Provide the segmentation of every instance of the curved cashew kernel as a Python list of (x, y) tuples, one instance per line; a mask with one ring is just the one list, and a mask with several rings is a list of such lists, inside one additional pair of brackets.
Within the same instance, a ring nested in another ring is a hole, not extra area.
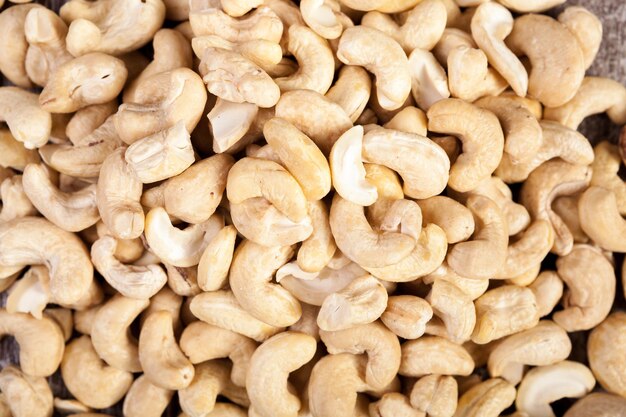
[(337, 249), (330, 227), (329, 218), (329, 211), (323, 201), (310, 201), (308, 204), (308, 212), (312, 222), (313, 232), (310, 237), (305, 240), (298, 251), (297, 260), (298, 267), (307, 272), (320, 272), (331, 260)]
[(350, 118), (352, 122), (355, 122), (363, 112), (369, 100), (371, 92), (371, 80), (366, 70), (361, 67), (357, 66), (346, 65), (341, 68), (337, 79), (325, 95), (326, 97), (340, 106)]
[(14, 366), (5, 366), (0, 373), (0, 388), (10, 411), (8, 415), (16, 417), (48, 417), (52, 416), (53, 410), (53, 394), (46, 380), (41, 377), (35, 377), (25, 374), (18, 368)]
[(422, 136), (426, 136), (427, 132), (427, 122), (426, 113), (422, 110), (414, 106), (407, 106), (393, 116), (388, 122), (383, 125), (384, 128), (409, 133), (416, 134)]
[(553, 320), (568, 332), (591, 329), (604, 320), (610, 312), (612, 301), (615, 295), (616, 279), (613, 265), (596, 249), (587, 245), (577, 245), (568, 255), (561, 257), (557, 260), (557, 269), (559, 276), (564, 282), (568, 288), (563, 297), (564, 310), (554, 313)]
[(145, 1), (135, 0), (128, 2), (124, 0), (90, 2), (83, 0), (72, 0), (61, 6), (60, 15), (66, 22), (71, 22), (66, 40), (68, 51), (75, 56), (80, 56), (93, 51), (97, 51), (115, 55), (119, 55), (139, 48), (149, 42), (157, 31), (162, 25), (165, 15), (165, 6), (161, 0), (149, 0)]
[(573, 6), (566, 8), (558, 17), (558, 21), (569, 29), (573, 33), (577, 40), (583, 54), (585, 69), (588, 69), (592, 64), (598, 52), (602, 39), (603, 32), (602, 23), (598, 17), (583, 7)]
[(276, 43), (280, 42), (283, 31), (283, 23), (276, 13), (269, 7), (265, 6), (261, 6), (245, 17), (237, 19), (228, 15), (218, 8), (213, 7), (209, 7), (198, 10), (191, 10), (189, 18), (195, 36), (212, 35), (217, 35), (230, 42), (237, 43), (241, 43), (257, 39), (267, 40)]
[(439, 280), (448, 282), (461, 290), (473, 300), (479, 297), (486, 292), (489, 284), (488, 280), (480, 280), (467, 278), (459, 275), (454, 271), (444, 262), (444, 263), (431, 273), (423, 277), (422, 280), (424, 284), (430, 285)]
[(166, 311), (172, 315), (174, 324), (174, 333), (179, 334), (181, 330), (181, 322), (180, 318), (183, 301), (182, 297), (175, 293), (168, 286), (164, 287), (150, 299), (150, 305), (142, 313), (140, 319), (140, 325), (142, 326), (145, 321), (153, 312)]
[(433, 317), (433, 311), (429, 303), (421, 298), (410, 295), (395, 295), (388, 298), (386, 311), (379, 317), (387, 328), (403, 339), (416, 339), (422, 336), (426, 330), (426, 323)]
[(25, 273), (23, 277), (14, 284), (8, 290), (8, 296), (6, 300), (6, 308), (9, 313), (27, 313), (38, 319), (41, 319), (43, 311), (50, 300), (49, 281), (49, 276), (45, 267), (41, 266), (33, 266)]
[[(137, 77), (130, 77), (133, 79), (125, 89), (123, 95), (123, 103), (135, 102), (138, 87), (148, 78), (156, 74), (184, 68), (191, 68), (193, 63), (192, 58), (192, 50), (190, 46), (189, 41), (180, 31), (172, 29), (160, 29), (154, 36), (152, 40), (152, 44), (154, 52), (153, 59), (141, 72)], [(205, 90), (203, 85), (201, 90)]]
[(500, 342), (489, 354), (488, 364), (489, 374), (493, 377), (501, 377), (515, 386), (523, 379), (525, 365), (538, 366), (551, 365), (564, 360), (568, 357), (572, 349), (572, 344), (566, 332), (553, 322), (545, 320), (540, 322), (534, 327), (507, 337)]
[(493, 201), (485, 197), (475, 195), (468, 198), (467, 206), (475, 217), (476, 228), (471, 241), (457, 243), (448, 253), (446, 258), (449, 265), (454, 271), (463, 276), (470, 278), (478, 278), (483, 279), (493, 277), (502, 267), (506, 260), (508, 246), (508, 237), (506, 221), (501, 211)]
[(146, 217), (145, 236), (150, 249), (165, 263), (178, 267), (189, 267), (197, 265), (207, 245), (224, 226), (224, 220), (222, 216), (217, 214), (212, 215), (208, 220), (202, 223), (189, 226), (182, 230), (173, 226), (165, 209), (157, 207), (150, 210)]
[(529, 288), (512, 285), (506, 285), (486, 292), (475, 301), (476, 314), (477, 318), (475, 327), (471, 338), (474, 343), (485, 344), (511, 334), (534, 327), (539, 322), (539, 312), (534, 294)]
[(234, 226), (230, 225), (220, 230), (211, 240), (206, 247), (199, 261), (197, 272), (197, 283), (200, 289), (204, 291), (215, 291), (221, 289), (227, 283), (229, 270), (231, 266), (235, 247), (235, 242), (237, 235), (237, 230)]
[(513, 278), (518, 276), (529, 270), (529, 265), (535, 265), (541, 262), (550, 251), (554, 242), (554, 234), (551, 224), (545, 220), (535, 220), (519, 237), (516, 241), (509, 244), (505, 262), (501, 269), (494, 277), (495, 279)]
[(24, 63), (27, 76), (36, 84), (42, 86), (46, 85), (50, 76), (55, 70), (59, 66), (72, 59), (72, 55), (66, 50), (65, 38), (67, 34), (68, 28), (61, 18), (51, 10), (40, 8), (33, 8), (26, 16), (24, 23), (24, 34), (29, 45), (26, 54)]
[(308, 273), (301, 270), (295, 263), (289, 263), (280, 268), (277, 272), (276, 276), (276, 280), (294, 296), (303, 302), (317, 306), (321, 306), (326, 297), (341, 290), (354, 280), (366, 274), (365, 270), (355, 263), (348, 261), (348, 263), (335, 269), (330, 267), (330, 263), (318, 273)]
[(113, 100), (103, 104), (97, 104), (85, 107), (77, 111), (71, 118), (67, 124), (65, 131), (66, 135), (72, 144), (77, 145), (87, 144), (89, 139), (89, 135), (105, 123), (110, 116), (116, 113), (118, 109), (117, 100)]
[(463, 46), (469, 48), (478, 48), (471, 35), (471, 34), (463, 30), (456, 28), (445, 28), (442, 35), (432, 50), (432, 52), (437, 59), (444, 68), (448, 66), (448, 58), (453, 50), (460, 46)]
[(554, 308), (559, 302), (562, 296), (564, 284), (555, 271), (542, 271), (539, 275), (529, 287), (535, 295), (540, 317), (543, 317), (551, 313)]
[(333, 331), (347, 329), (356, 325), (371, 323), (380, 317), (384, 311), (386, 307), (388, 296), (385, 287), (376, 279), (370, 275), (366, 275), (356, 279), (339, 291), (328, 296), (322, 304), (317, 320), (318, 325), (322, 330)]
[(580, 124), (586, 117), (594, 114), (606, 112), (610, 119), (617, 124), (622, 124), (626, 123), (626, 88), (620, 83), (607, 78), (595, 77), (585, 77), (580, 87), (573, 97), (568, 101), (558, 106), (554, 106), (545, 109), (544, 114), (545, 119), (555, 121), (572, 129), (577, 129)]
[(472, 213), (468, 208), (451, 198), (443, 196), (436, 196), (421, 200), (416, 201), (422, 212), (423, 220), (424, 224), (434, 223), (445, 231), (448, 244), (454, 244), (466, 240), (473, 234), (475, 225)]
[(226, 185), (227, 175), (235, 160), (229, 154), (220, 154), (202, 160), (192, 165), (179, 175), (170, 178), (163, 183), (144, 192), (141, 199), (142, 205), (149, 208), (164, 207), (168, 214), (186, 222), (196, 224), (204, 222), (214, 214), (222, 198)]
[(161, 310), (151, 313), (143, 324), (140, 334), (138, 346), (139, 360), (143, 369), (144, 373), (151, 383), (162, 388), (173, 390), (183, 389), (190, 384), (194, 376), (194, 367), (180, 349), (176, 341), (173, 330), (173, 317), (170, 312)]
[(269, 145), (274, 149), (281, 161), (299, 183), (305, 196), (309, 200), (320, 200), (330, 191), (331, 185), (330, 168), (323, 154), (313, 141), (288, 121), (275, 117), (266, 122), (263, 128), (263, 134)]
[(399, 417), (421, 417), (425, 414), (411, 407), (408, 398), (402, 394), (393, 392), (394, 393), (386, 393), (376, 402), (369, 404), (369, 416), (376, 417), (390, 417), (394, 416)]
[(504, 181), (509, 183), (514, 182), (518, 182), (526, 180), (531, 172), (546, 161), (557, 157), (569, 163), (580, 165), (590, 165), (594, 159), (593, 156), (593, 149), (585, 136), (556, 122), (541, 120), (540, 124), (542, 131), (542, 142), (539, 149), (532, 159), (515, 164), (508, 154), (505, 152), (498, 168), (496, 169), (495, 174)]
[(189, 68), (176, 68), (171, 70), (152, 75), (142, 80), (135, 89), (132, 97), (119, 107), (119, 110), (115, 118), (115, 126), (120, 138), (127, 144), (132, 144), (146, 137), (175, 126), (178, 122), (182, 122), (187, 132), (192, 132), (202, 117), (207, 99), (207, 92), (201, 77)]
[(38, 95), (16, 87), (0, 87), (0, 121), (7, 123), (13, 137), (18, 141), (23, 143), (26, 149), (33, 149), (38, 148), (46, 144), (49, 139), (52, 125), (51, 115), (40, 107), (38, 100)]
[(593, 172), (590, 185), (597, 186), (612, 190), (615, 195), (620, 214), (626, 215), (626, 183), (619, 177), (619, 172), (621, 161), (618, 146), (612, 144), (606, 141), (602, 141), (596, 145), (594, 149), (595, 157), (591, 166)]
[(514, 402), (516, 394), (515, 387), (507, 382), (497, 378), (493, 378), (477, 384), (462, 395), (459, 400), (457, 409), (454, 417), (469, 417), (473, 416), (490, 417), (497, 417)]
[(334, 198), (331, 207), (329, 220), (332, 232), (338, 247), (346, 256), (361, 266), (382, 267), (396, 264), (411, 254), (416, 242), (411, 236), (400, 233), (383, 231), (379, 232), (372, 230), (361, 207), (342, 198), (337, 194)]
[[(5, 266), (44, 265), (50, 270), (50, 289), (52, 297), (58, 304), (72, 304), (78, 301), (89, 292), (93, 279), (93, 270), (88, 253), (84, 245), (77, 236), (61, 229), (44, 219), (32, 217), (25, 217), (0, 224), (0, 265)], [(28, 235), (28, 239), (23, 238)]]
[(416, 48), (409, 54), (409, 65), (411, 73), (412, 85), (411, 91), (414, 99), (421, 109), (427, 110), (436, 102), (450, 97), (450, 92), (448, 88), (448, 80), (445, 71), (437, 61), (433, 54), (426, 50)]
[(452, 49), (447, 57), (448, 79), (449, 88), (452, 96), (458, 98), (468, 101), (473, 101), (487, 95), (498, 95), (506, 89), (508, 85), (506, 81), (492, 68), (488, 66), (488, 61), (487, 57), (483, 51), (466, 45), (460, 45)]
[(145, 375), (141, 375), (133, 382), (124, 399), (123, 406), (123, 415), (129, 417), (155, 417), (161, 415), (165, 410), (169, 404), (175, 392), (153, 385)]
[(308, 389), (309, 405), (310, 412), (317, 417), (323, 417), (352, 416), (357, 404), (357, 393), (370, 389), (365, 381), (365, 368), (367, 359), (363, 356), (358, 356), (344, 353), (335, 355), (328, 355), (319, 360), (314, 367), (310, 377)]
[(626, 364), (623, 359), (624, 346), (626, 345), (626, 340), (624, 337), (626, 326), (626, 315), (622, 312), (616, 312), (612, 314), (591, 332), (588, 341), (587, 349), (590, 366), (599, 383), (608, 391), (624, 397), (626, 392), (626, 384), (624, 380), (624, 367)]
[(118, 294), (101, 306), (95, 316), (90, 334), (94, 349), (103, 360), (112, 367), (129, 372), (140, 372), (142, 368), (139, 360), (137, 343), (130, 333), (130, 325), (149, 304), (149, 300), (139, 300), (128, 298)]
[(0, 199), (2, 202), (2, 206), (0, 212), (0, 221), (4, 222), (9, 221), (27, 216), (34, 216), (38, 214), (37, 210), (30, 200), (24, 189), (22, 175), (14, 175), (14, 176), (4, 179), (0, 185)]
[(205, 50), (199, 67), (199, 71), (209, 91), (213, 94), (225, 100), (241, 103), (246, 102), (258, 105), (259, 107), (268, 108), (274, 106), (280, 98), (280, 88), (264, 70), (240, 54), (235, 52), (220, 48), (209, 47)]
[[(531, 14), (522, 16), (516, 19), (510, 34), (506, 39), (506, 43), (513, 52), (519, 55), (526, 55), (530, 61), (531, 67), (529, 78), (528, 94), (536, 98), (546, 106), (551, 107), (561, 106), (574, 97), (584, 78), (585, 68), (582, 52), (574, 35), (562, 24), (548, 16)], [(550, 39), (549, 43), (540, 39)]]
[(356, 355), (366, 353), (368, 358), (365, 374), (365, 380), (372, 390), (382, 389), (390, 384), (395, 377), (400, 366), (401, 354), (400, 344), (396, 335), (379, 322), (374, 322), (366, 324), (358, 325), (343, 330), (333, 331), (320, 330), (320, 336), (330, 354), (348, 353)]
[(180, 120), (174, 126), (146, 137), (135, 142), (127, 148), (124, 156), (129, 168), (142, 183), (152, 183), (172, 177), (181, 173), (194, 163), (194, 152), (190, 139), (190, 135), (185, 126), (184, 121)]
[(427, 333), (438, 335), (446, 338), (455, 343), (461, 343), (469, 341), (476, 323), (476, 313), (472, 298), (453, 284), (444, 280), (436, 279), (433, 283), (431, 290), (426, 298), (433, 310), (434, 314), (439, 320), (435, 320), (428, 323), (426, 329)]
[(229, 378), (230, 370), (230, 365), (227, 361), (213, 360), (197, 365), (193, 380), (189, 386), (178, 391), (180, 405), (185, 414), (191, 417), (212, 416), (211, 412), (215, 406), (218, 395), (222, 395), (241, 405), (248, 406), (250, 403), (245, 389), (235, 386)]
[(530, 370), (524, 377), (518, 389), (517, 398), (515, 402), (518, 411), (527, 413), (531, 417), (554, 417), (555, 415), (549, 404), (562, 398), (580, 398), (592, 390), (596, 382), (591, 371), (581, 363), (569, 361), (563, 361), (552, 365), (537, 367)]
[(380, 128), (376, 128), (367, 132), (363, 139), (363, 157), (365, 161), (386, 166), (397, 172), (404, 180), (403, 190), (407, 196), (420, 199), (431, 197), (442, 192), (448, 181), (448, 173), (450, 166), (449, 159), (443, 150), (428, 138), (415, 134)]
[[(20, 347), (20, 366), (24, 373), (35, 377), (48, 376), (55, 372), (61, 362), (65, 346), (63, 334), (58, 324), (53, 320), (45, 316), (40, 319), (35, 319), (32, 315), (21, 313), (9, 313), (4, 309), (0, 309), (0, 336), (10, 335), (15, 338)], [(46, 346), (45, 355), (41, 351), (41, 346)]]
[(51, 180), (49, 171), (41, 164), (29, 164), (24, 170), (22, 179), (25, 192), (35, 207), (50, 221), (61, 228), (71, 232), (77, 232), (85, 229), (95, 224), (100, 217), (96, 203), (96, 185), (93, 184), (79, 191), (71, 193), (64, 193), (55, 186)]
[(400, 107), (408, 97), (411, 87), (410, 71), (407, 58), (399, 44), (392, 38), (377, 30), (363, 26), (357, 26), (345, 30), (340, 39), (337, 56), (342, 63), (349, 65), (358, 65), (364, 67), (376, 76), (377, 97), (381, 106), (387, 110), (394, 110)]
[(410, 393), (410, 403), (412, 407), (427, 415), (435, 417), (452, 417), (457, 407), (458, 389), (457, 382), (452, 376), (432, 375), (428, 375), (419, 379), (414, 385)]
[(452, 134), (458, 137), (463, 143), (463, 151), (452, 166), (450, 170), (449, 186), (460, 192), (470, 191), (491, 174), (497, 167), (503, 154), (504, 140), (503, 133), (497, 118), (493, 113), (466, 102), (456, 99), (446, 99), (435, 103), (429, 110), (427, 114), (429, 122), (428, 127), (430, 131)]
[(250, 103), (236, 103), (224, 100), (218, 97), (215, 105), (208, 114), (210, 129), (213, 136), (213, 151), (217, 153), (230, 152), (239, 144), (245, 142), (245, 135), (253, 129), (255, 120), (259, 114), (259, 107)]
[(39, 102), (42, 109), (54, 113), (71, 113), (90, 105), (106, 103), (116, 98), (121, 91), (128, 76), (128, 72), (123, 62), (119, 59), (99, 52), (95, 52), (71, 60), (60, 66), (51, 74), (48, 82), (39, 96)]
[(132, 383), (133, 378), (131, 373), (105, 365), (99, 357), (93, 346), (89, 336), (83, 336), (67, 344), (61, 365), (61, 375), (66, 386), (72, 395), (84, 404), (97, 409), (110, 407), (117, 402), (125, 395)]
[(378, 198), (377, 189), (366, 178), (366, 172), (362, 161), (363, 137), (363, 126), (354, 126), (342, 134), (333, 145), (329, 156), (330, 168), (332, 173), (333, 185), (337, 192), (341, 197), (354, 204), (362, 206), (368, 206), (373, 204)]
[(122, 147), (117, 149), (104, 159), (98, 179), (96, 190), (96, 202), (103, 222), (114, 237), (121, 239), (131, 239), (139, 237), (144, 230), (144, 214), (140, 201), (143, 187), (141, 181), (137, 178), (124, 158), (126, 149)]
[(573, 245), (573, 237), (566, 225), (556, 213), (552, 210), (551, 205), (555, 198), (562, 195), (572, 195), (583, 189), (589, 184), (591, 177), (591, 169), (583, 165), (574, 165), (558, 160), (552, 160), (544, 163), (532, 172), (524, 183), (520, 195), (521, 202), (527, 208), (533, 219), (549, 220), (555, 232), (555, 241), (552, 251), (560, 255), (565, 255), (570, 252)]
[[(230, 274), (230, 285), (235, 296), (243, 308), (256, 318), (268, 324), (278, 327), (285, 327), (294, 323), (300, 318), (301, 310), (298, 300), (282, 287), (270, 282), (275, 271), (289, 260), (295, 251), (289, 246), (267, 248), (250, 241), (245, 241), (238, 247), (233, 257)], [(264, 295), (259, 297), (259, 293)]]
[(579, 400), (565, 413), (564, 417), (583, 417), (592, 415), (597, 416), (604, 416), (609, 417), (613, 416), (618, 417), (623, 417), (623, 411), (626, 406), (626, 401), (624, 398), (614, 395), (599, 392), (589, 394)]
[(3, 151), (0, 157), (0, 166), (6, 168), (12, 168), (18, 170), (23, 170), (25, 166), (31, 163), (38, 163), (40, 158), (36, 150), (26, 149), (23, 144), (15, 139), (8, 129), (4, 128), (0, 128), (0, 146), (2, 147)]
[(214, 326), (201, 321), (197, 321), (188, 325), (183, 332), (180, 339), (180, 345), (181, 349), (193, 364), (196, 364), (210, 360), (221, 358), (229, 358), (233, 363), (231, 378), (234, 383), (239, 386), (245, 386), (245, 381), (249, 366), (250, 359), (257, 346), (253, 340), (247, 337), (229, 330)]
[(240, 305), (231, 291), (221, 290), (222, 291), (204, 292), (194, 296), (191, 302), (190, 307), (192, 313), (201, 320), (209, 324), (241, 334), (258, 341), (263, 341), (284, 329), (271, 326), (253, 317), (245, 310)]
[(327, 41), (306, 26), (295, 24), (289, 28), (289, 43), (288, 48), (297, 60), (299, 65), (298, 69), (294, 74), (284, 77), (276, 78), (275, 81), (282, 92), (301, 89), (306, 89), (316, 91), (321, 94), (325, 94), (332, 84), (334, 75), (334, 55)]
[(522, 97), (526, 95), (528, 87), (528, 76), (524, 67), (520, 61), (510, 49), (505, 45), (504, 40), (512, 31), (514, 24), (514, 20), (511, 12), (499, 4), (494, 2), (490, 2), (479, 5), (471, 20), (471, 32), (474, 39), (480, 49), (487, 55), (489, 62), (503, 77), (509, 83), (516, 94)]
[(466, 376), (470, 374), (474, 368), (474, 361), (466, 350), (461, 346), (441, 337), (433, 336), (424, 336), (420, 338), (406, 342), (402, 346), (402, 357), (399, 374), (405, 376), (418, 377), (429, 374), (450, 375), (461, 375)]
[(500, 96), (496, 97), (490, 96), (478, 100), (474, 104), (493, 112), (499, 120), (503, 130), (505, 138), (504, 151), (513, 163), (525, 162), (530, 160), (538, 153), (543, 141), (542, 129), (537, 120), (534, 116), (524, 105), (517, 102), (512, 98)]
[(290, 373), (303, 366), (313, 358), (316, 350), (316, 340), (312, 337), (301, 333), (288, 331), (272, 337), (259, 346), (252, 356), (249, 370), (246, 380), (246, 387), (250, 397), (251, 407), (258, 415), (267, 417), (274, 416), (296, 416), (301, 406), (300, 399), (290, 392), (287, 380)]
[[(343, 133), (352, 127), (352, 121), (342, 107), (319, 93), (308, 90), (294, 90), (282, 94), (276, 106), (275, 116), (285, 119), (314, 141), (324, 154), (328, 154), (332, 146)], [(324, 123), (318, 123), (317, 120), (324, 120)]]

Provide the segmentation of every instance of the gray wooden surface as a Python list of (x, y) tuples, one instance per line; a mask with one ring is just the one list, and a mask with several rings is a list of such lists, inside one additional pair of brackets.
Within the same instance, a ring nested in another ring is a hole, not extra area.
[[(571, 0), (550, 13), (555, 15), (566, 6), (579, 5), (586, 7), (600, 17), (604, 26), (603, 42), (595, 62), (587, 74), (612, 78), (626, 85), (626, 0)], [(605, 115), (589, 117), (582, 125), (580, 129), (591, 141), (595, 142), (606, 139), (616, 142), (619, 134), (619, 128), (611, 123)], [(17, 355), (18, 351), (17, 346), (12, 338), (4, 338), (0, 343), (0, 368), (10, 363), (18, 363)], [(69, 394), (63, 386), (59, 372), (49, 379), (55, 395), (64, 398), (70, 398)], [(584, 346), (586, 339), (586, 334), (573, 334), (574, 345), (579, 346), (575, 351), (576, 360), (584, 361)], [(60, 0), (37, 1), (56, 11), (64, 1)], [(115, 416), (122, 416), (121, 403), (115, 407), (103, 411)], [(176, 416), (178, 412), (175, 396), (170, 410), (163, 415), (170, 416)], [(4, 303), (3, 297), (0, 297), (0, 304)], [(0, 84), (4, 81), (0, 77)], [(620, 290), (617, 294), (623, 294)], [(621, 261), (616, 264), (621, 265)]]

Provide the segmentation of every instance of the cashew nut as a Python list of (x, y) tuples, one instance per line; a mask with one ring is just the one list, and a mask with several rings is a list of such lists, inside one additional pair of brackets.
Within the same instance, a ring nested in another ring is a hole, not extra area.
[(609, 316), (591, 332), (588, 340), (587, 349), (590, 367), (599, 383), (608, 391), (624, 397), (626, 392), (626, 383), (623, 376), (626, 363), (623, 359), (624, 345), (626, 341), (624, 337), (624, 329), (626, 329), (626, 315), (622, 312), (615, 312)]
[(51, 115), (40, 107), (38, 95), (16, 87), (0, 87), (0, 121), (5, 122), (8, 126), (14, 138), (24, 144), (25, 149), (33, 149), (41, 147), (46, 144), (50, 136), (52, 125)]
[(53, 412), (53, 394), (46, 380), (41, 377), (30, 376), (22, 372), (19, 368), (12, 366), (5, 366), (0, 373), (0, 387), (10, 410), (9, 416), (20, 417), (51, 417)]

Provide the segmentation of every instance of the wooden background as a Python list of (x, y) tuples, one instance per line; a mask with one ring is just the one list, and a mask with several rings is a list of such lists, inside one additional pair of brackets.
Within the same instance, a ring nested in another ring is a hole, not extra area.
[[(564, 5), (549, 13), (555, 16), (564, 8), (571, 5), (581, 5), (592, 11), (602, 20), (604, 28), (603, 41), (598, 56), (587, 74), (612, 78), (626, 85), (626, 0), (570, 0)], [(593, 142), (607, 139), (616, 142), (618, 136), (619, 128), (611, 123), (605, 115), (591, 117), (584, 121), (579, 130)], [(13, 338), (8, 337), (0, 341), (0, 368), (10, 363), (18, 363), (18, 348)], [(585, 361), (585, 351), (586, 333), (572, 334), (575, 348), (573, 354), (575, 360)], [(50, 383), (56, 396), (63, 398), (72, 398), (64, 387), (58, 372), (50, 378)], [(47, 0), (38, 2), (56, 11), (65, 2), (62, 0)], [(121, 403), (114, 407), (103, 411), (115, 416), (122, 416)], [(164, 415), (169, 416), (175, 416), (179, 413), (175, 398), (172, 405)], [(4, 297), (0, 295), (0, 305), (4, 305)], [(557, 408), (565, 409), (569, 403)], [(4, 80), (0, 77), (0, 84), (4, 84)], [(621, 261), (616, 264), (621, 265)], [(622, 290), (617, 293), (622, 294)]]

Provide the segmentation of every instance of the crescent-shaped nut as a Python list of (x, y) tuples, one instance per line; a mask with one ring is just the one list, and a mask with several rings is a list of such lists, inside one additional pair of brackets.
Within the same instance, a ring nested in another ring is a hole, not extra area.
[(145, 375), (140, 375), (133, 383), (129, 389), (124, 399), (122, 413), (128, 417), (156, 416), (163, 413), (169, 404), (175, 392), (153, 385)]
[(313, 232), (310, 237), (303, 241), (297, 256), (297, 263), (298, 267), (307, 272), (320, 272), (331, 260), (337, 249), (330, 227), (329, 218), (329, 210), (323, 201), (308, 201), (308, 211), (313, 227)]
[(626, 221), (621, 215), (617, 204), (617, 200), (613, 191), (597, 186), (591, 186), (580, 196), (578, 204), (578, 209), (581, 229), (598, 245), (604, 249), (616, 252), (626, 252)]
[(18, 141), (23, 143), (26, 149), (33, 149), (41, 147), (47, 143), (50, 137), (52, 125), (51, 115), (40, 107), (38, 95), (16, 87), (0, 87), (0, 121), (5, 122), (8, 126), (14, 138)]
[(371, 81), (369, 75), (366, 70), (361, 67), (355, 66), (343, 66), (339, 71), (338, 77), (325, 96), (326, 97), (340, 106), (350, 118), (352, 122), (355, 122), (363, 112), (369, 100), (371, 92)]
[(592, 64), (599, 50), (602, 41), (603, 33), (602, 23), (600, 19), (591, 12), (583, 7), (577, 6), (569, 6), (558, 16), (558, 21), (567, 27), (573, 33), (577, 40), (582, 51), (585, 65), (585, 69), (588, 69)]
[(426, 299), (430, 304), (436, 319), (428, 323), (426, 329), (427, 333), (445, 337), (455, 343), (461, 344), (469, 340), (476, 324), (476, 313), (472, 298), (458, 287), (448, 281), (441, 279), (435, 279), (429, 292)]
[(470, 210), (462, 204), (451, 198), (444, 196), (435, 196), (422, 200), (418, 200), (417, 202), (422, 212), (423, 220), (424, 224), (433, 223), (440, 227), (446, 234), (446, 238), (449, 244), (457, 243), (468, 239), (474, 232), (475, 225), (473, 216)]
[(626, 395), (626, 383), (623, 377), (625, 371), (626, 363), (624, 356), (624, 346), (626, 346), (626, 315), (622, 312), (615, 312), (609, 316), (591, 332), (588, 340), (587, 349), (590, 367), (599, 383), (609, 392), (625, 397)]
[(270, 41), (276, 43), (280, 42), (283, 31), (283, 23), (277, 14), (271, 7), (263, 6), (256, 8), (253, 12), (242, 18), (238, 19), (230, 16), (218, 7), (210, 7), (191, 8), (189, 18), (192, 29), (195, 36), (212, 35), (217, 35), (230, 42), (241, 43), (248, 41), (261, 39)]
[(197, 272), (197, 281), (198, 287), (204, 291), (215, 291), (221, 289), (228, 281), (228, 273), (232, 263), (233, 256), (237, 234), (235, 226), (229, 225), (220, 230), (211, 240), (205, 249), (199, 261)]

